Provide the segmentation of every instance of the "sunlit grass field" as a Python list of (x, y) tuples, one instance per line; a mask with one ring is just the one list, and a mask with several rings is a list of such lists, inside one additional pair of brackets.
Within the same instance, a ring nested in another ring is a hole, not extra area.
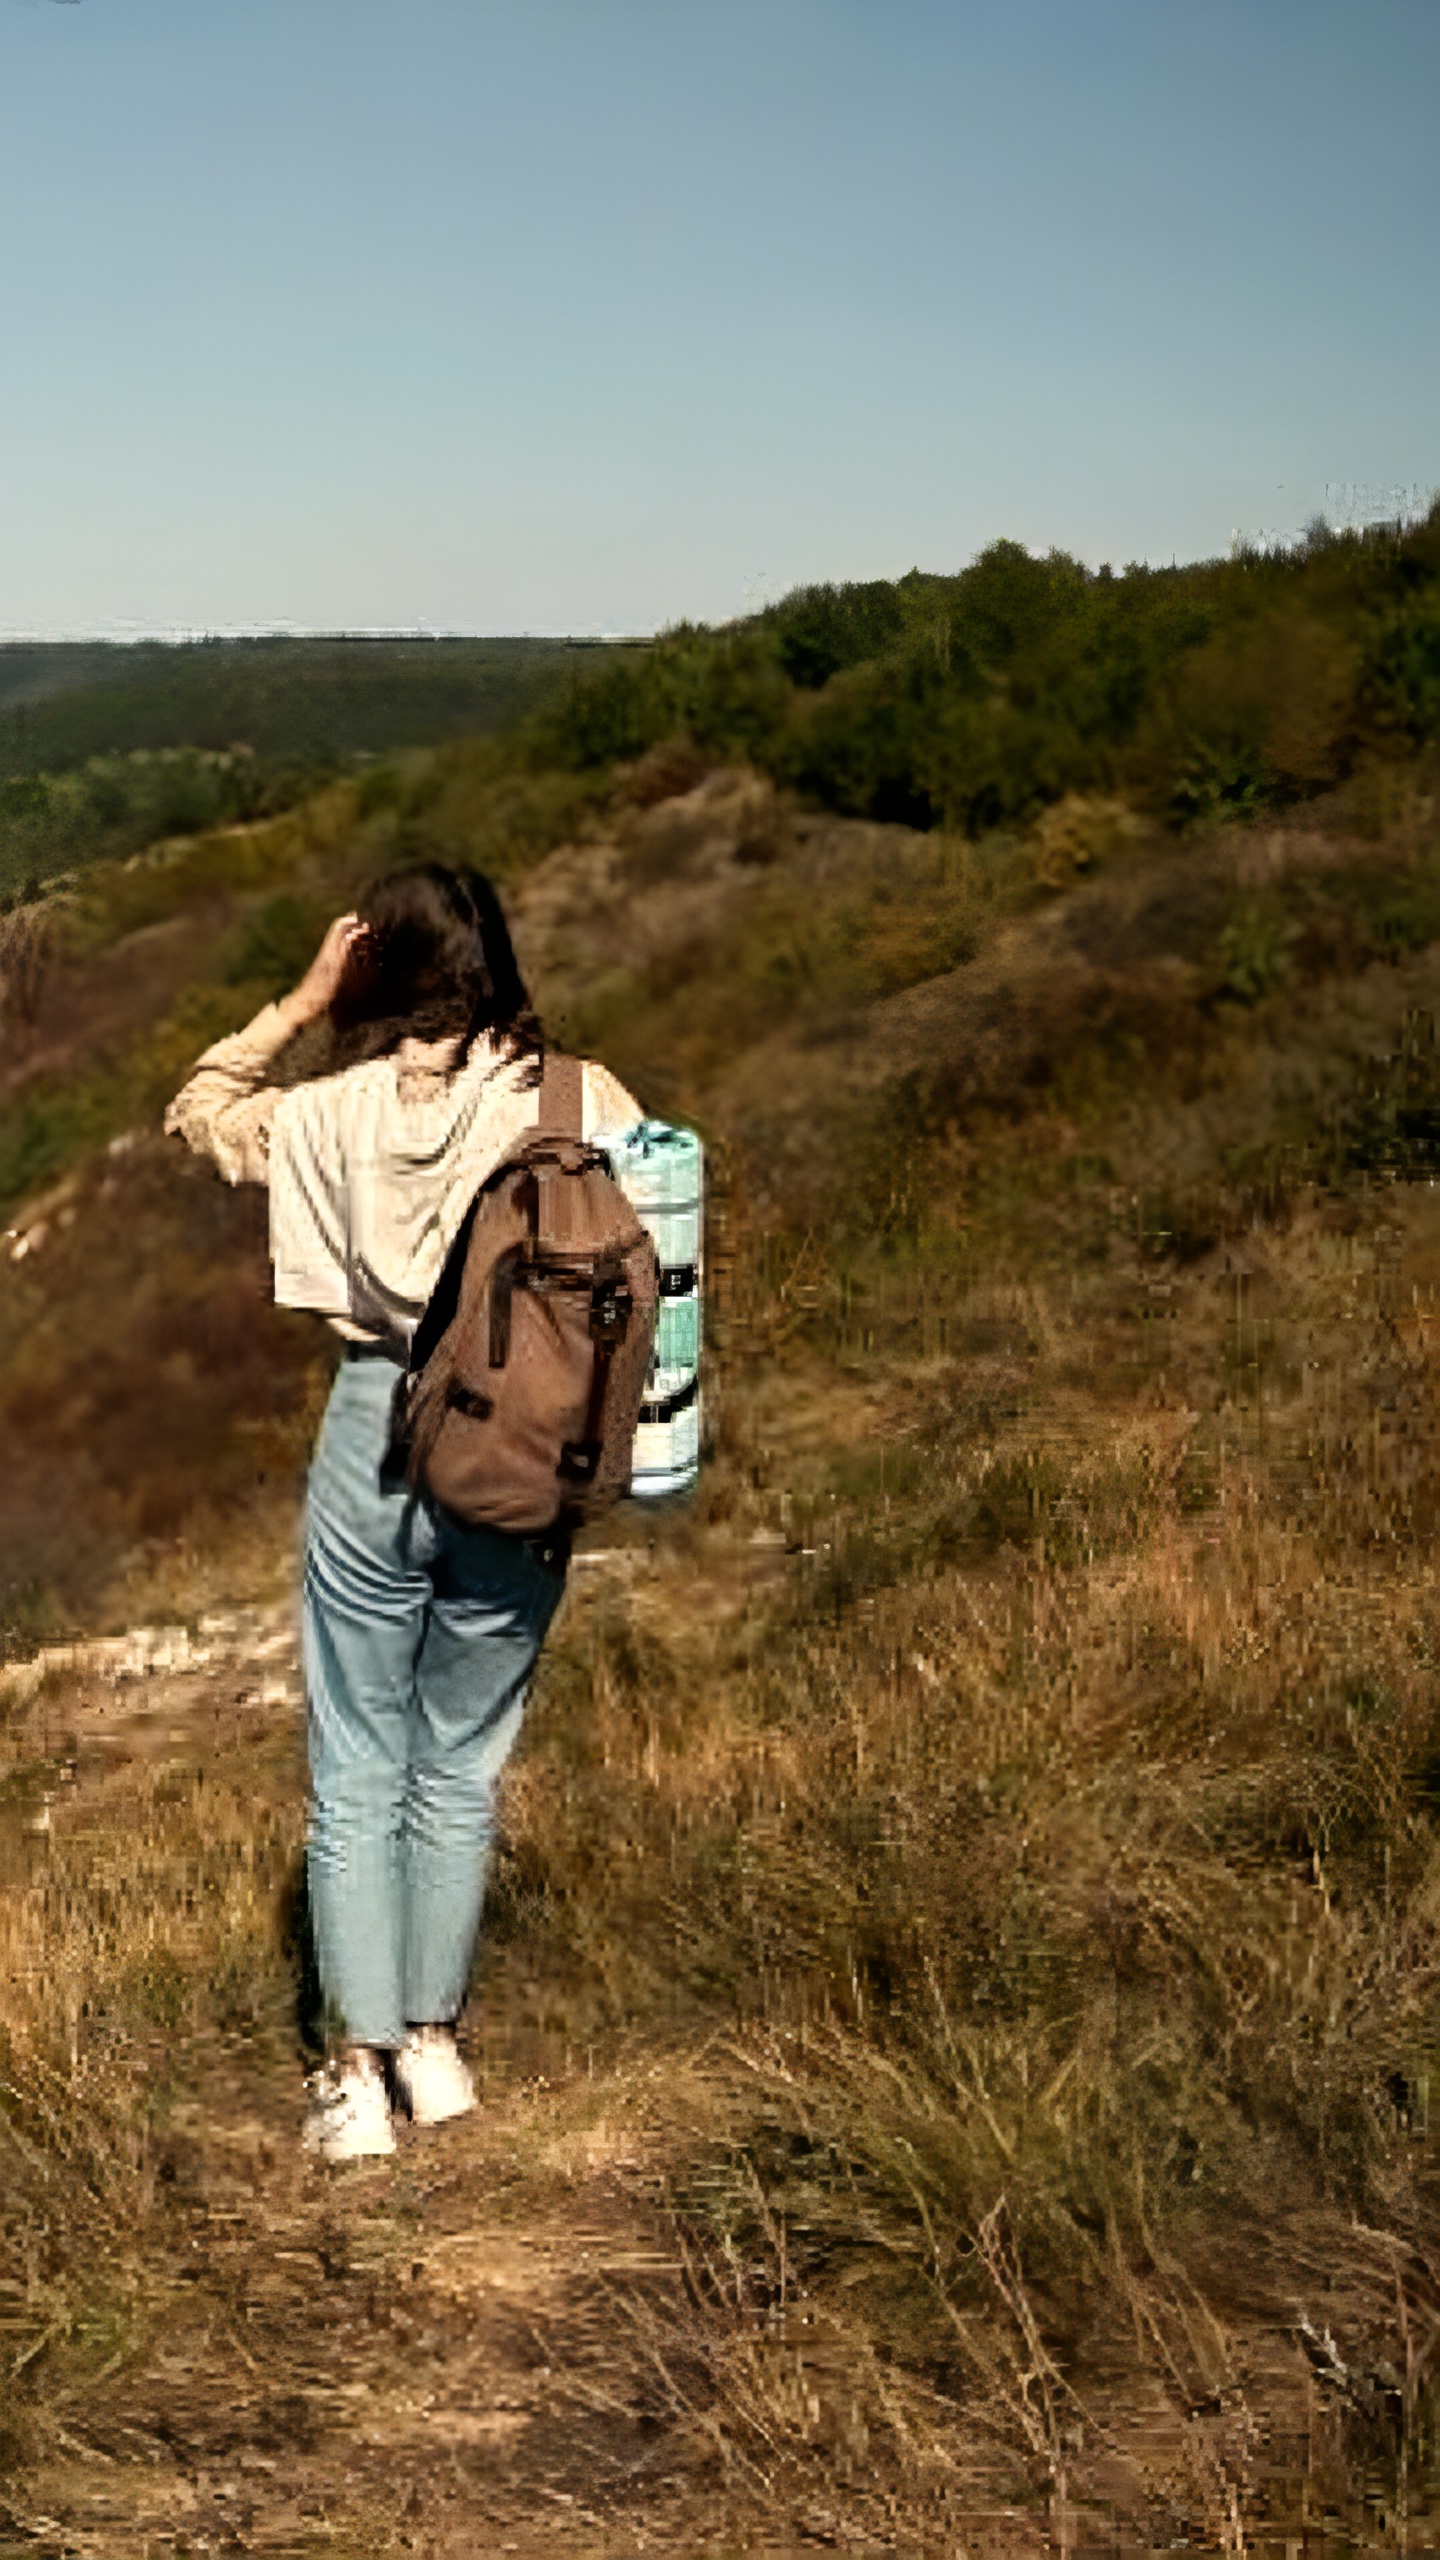
[[(516, 774), (461, 748), (258, 824), (107, 871), (65, 915), (9, 1056), (0, 1138), (12, 1231), (1, 1273), (8, 1653), (3, 2114), (9, 2501), (17, 2547), (472, 2550), (565, 2515), (575, 2548), (932, 2550), (1419, 2549), (1440, 2533), (1434, 2461), (1440, 1860), (1440, 1619), (1436, 1610), (1440, 829), (1424, 764), (1368, 776), (1294, 814), (1172, 836), (1121, 795), (1068, 796), (1038, 822), (973, 837), (836, 816), (680, 748), (604, 777)], [(502, 875), (541, 1006), (660, 1110), (696, 1119), (712, 1151), (710, 1459), (688, 1512), (606, 1522), (577, 1566), (510, 1784), (470, 2022), (487, 2103), (478, 2127), (379, 2176), (326, 2181), (294, 2152), (306, 1990), (297, 1884), (304, 1765), (288, 1614), (297, 1490), (331, 1355), (321, 1331), (266, 1304), (263, 1224), (153, 1133), (193, 1049), (283, 985), (366, 870), (424, 846), (477, 847)], [(110, 1656), (67, 1646), (139, 1626), (186, 1631)]]

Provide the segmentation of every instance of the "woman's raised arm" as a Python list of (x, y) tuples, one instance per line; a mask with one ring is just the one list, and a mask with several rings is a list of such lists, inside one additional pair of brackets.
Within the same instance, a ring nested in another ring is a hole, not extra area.
[(333, 921), (310, 968), (290, 995), (264, 1008), (245, 1029), (213, 1045), (201, 1058), (188, 1081), (166, 1110), (165, 1132), (181, 1136), (194, 1151), (209, 1158), (230, 1184), (268, 1182), (270, 1127), (282, 1087), (268, 1080), (270, 1064), (294, 1035), (326, 1013), (352, 967), (363, 956), (368, 930), (352, 912)]

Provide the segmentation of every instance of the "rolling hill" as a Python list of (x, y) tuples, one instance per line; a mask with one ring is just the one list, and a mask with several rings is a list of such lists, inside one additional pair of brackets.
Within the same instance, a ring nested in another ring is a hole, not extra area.
[[(935, 595), (808, 596), (732, 633), (676, 635), (555, 695), (507, 735), (379, 762), (267, 815), (155, 846), (12, 910), (0, 1090), (0, 1408), (10, 1825), (5, 1997), (12, 2517), (117, 2555), (146, 2533), (235, 2531), (262, 2548), (384, 2548), (399, 2513), (424, 2550), (538, 2546), (562, 2512), (576, 2551), (776, 2549), (1286, 2548), (1326, 2518), (1358, 2548), (1430, 2530), (1439, 2298), (1431, 2094), (1440, 2021), (1436, 1288), (1440, 1280), (1440, 769), (1424, 703), (1431, 533), (1277, 564), (1210, 564), (1211, 623), (1147, 660), (1154, 589), (1135, 584), (1137, 686), (1066, 764), (1085, 610), (1004, 652), (952, 596), (953, 694), (911, 688)], [(304, 1810), (289, 1602), (297, 1500), (334, 1346), (268, 1303), (263, 1218), (158, 1136), (158, 1114), (197, 1049), (295, 977), (328, 917), (374, 869), (432, 851), (481, 859), (503, 885), (526, 970), (551, 1027), (707, 1136), (713, 1170), (711, 1459), (688, 1513), (606, 1524), (578, 1565), (510, 1790), (471, 2018), (484, 2116), (384, 2177), (325, 2184), (294, 2158), (296, 1857)], [(1247, 789), (1189, 796), (1176, 779), (1260, 701)], [(1006, 805), (960, 786), (1024, 713), (1029, 741)], [(1372, 707), (1395, 653), (1415, 675), (1411, 728)], [(1306, 656), (1275, 630), (1290, 610), (1331, 635)], [(923, 804), (863, 778), (932, 775)]]

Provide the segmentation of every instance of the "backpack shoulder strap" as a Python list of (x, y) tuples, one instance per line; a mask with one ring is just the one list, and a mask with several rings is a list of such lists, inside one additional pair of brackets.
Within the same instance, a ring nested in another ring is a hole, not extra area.
[(583, 1082), (583, 1061), (547, 1048), (544, 1060), (536, 1127), (550, 1134), (580, 1140), (583, 1136), (584, 1093)]
[(474, 1195), (443, 1265), (441, 1273), (411, 1340), (408, 1364), (409, 1376), (418, 1377), (457, 1314), (471, 1238), (484, 1194), (484, 1187)]

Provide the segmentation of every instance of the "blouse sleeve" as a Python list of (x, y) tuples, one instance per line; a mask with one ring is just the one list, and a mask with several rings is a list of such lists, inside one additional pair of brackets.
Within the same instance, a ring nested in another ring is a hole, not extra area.
[(229, 1183), (268, 1183), (271, 1123), (282, 1088), (266, 1078), (272, 1062), (293, 1035), (294, 1026), (277, 1005), (269, 1005), (242, 1031), (216, 1043), (203, 1054), (187, 1083), (167, 1108), (163, 1125), (167, 1133), (179, 1135), (197, 1153), (209, 1158)]

